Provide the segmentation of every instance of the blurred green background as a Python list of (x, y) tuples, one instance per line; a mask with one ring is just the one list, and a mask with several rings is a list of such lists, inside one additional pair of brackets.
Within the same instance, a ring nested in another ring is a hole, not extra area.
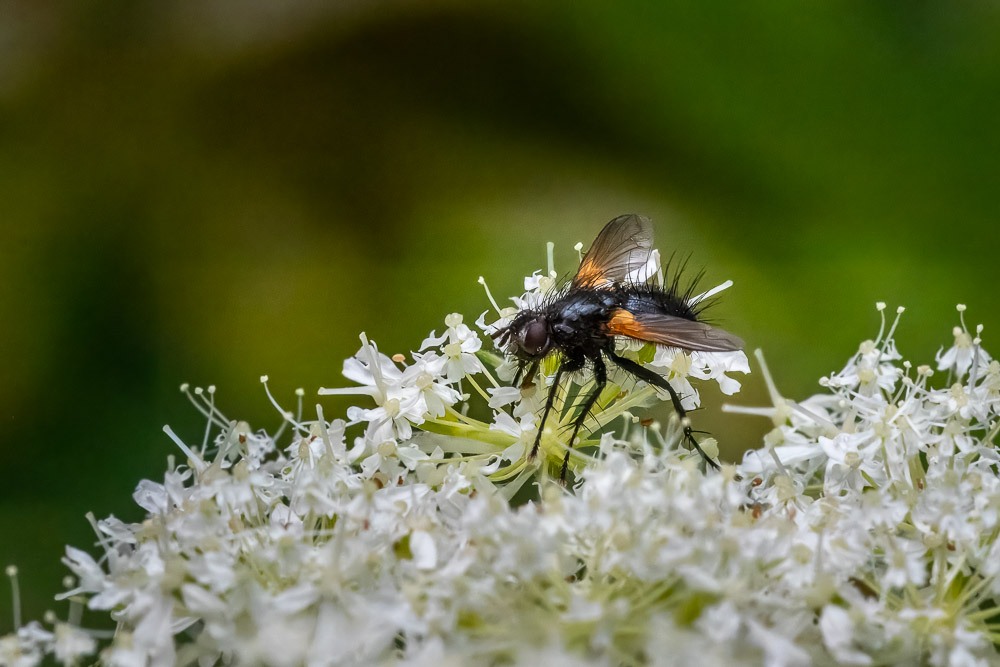
[[(60, 586), (62, 545), (94, 542), (83, 512), (139, 519), (130, 495), (139, 478), (160, 476), (173, 446), (159, 430), (167, 422), (186, 438), (198, 440), (203, 423), (177, 390), (179, 383), (217, 384), (223, 411), (269, 428), (278, 424), (257, 380), (265, 372), (289, 404), (295, 387), (339, 386), (341, 361), (356, 350), (362, 329), (390, 353), (412, 349), (453, 310), (473, 319), (488, 306), (476, 277), (484, 274), (497, 297), (518, 293), (522, 276), (544, 265), (544, 242), (557, 242), (557, 270), (574, 269), (576, 241), (588, 244), (604, 222), (625, 211), (653, 217), (661, 249), (691, 252), (709, 287), (731, 277), (736, 283), (713, 313), (719, 323), (765, 350), (779, 385), (788, 396), (804, 397), (877, 329), (876, 300), (908, 306), (898, 335), (902, 352), (919, 364), (950, 340), (957, 302), (968, 303), (970, 323), (985, 323), (987, 348), (1000, 320), (996, 307), (1000, 68), (1000, 12), (994, 2), (654, 3), (548, 2), (447, 3), (228, 0), (46, 3), (0, 0), (0, 303), (2, 364), (0, 438), (0, 564), (19, 564), (27, 618), (39, 618)], [(729, 459), (758, 440), (768, 423), (708, 410), (695, 420), (721, 438)], [(766, 401), (759, 372), (736, 400), (751, 405)], [(10, 628), (10, 605), (0, 600), (0, 633)]]

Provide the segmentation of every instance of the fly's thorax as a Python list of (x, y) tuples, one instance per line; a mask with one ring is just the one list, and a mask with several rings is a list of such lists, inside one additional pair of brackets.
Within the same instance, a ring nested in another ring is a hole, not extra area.
[(575, 289), (568, 292), (548, 306), (545, 313), (552, 324), (562, 321), (569, 322), (584, 322), (591, 319), (599, 319), (607, 315), (613, 309), (621, 305), (621, 297), (617, 290), (603, 289)]
[(595, 352), (607, 338), (607, 322), (615, 308), (619, 307), (616, 293), (612, 290), (572, 290), (548, 307), (547, 316), (553, 340), (553, 345), (564, 351), (579, 348)]

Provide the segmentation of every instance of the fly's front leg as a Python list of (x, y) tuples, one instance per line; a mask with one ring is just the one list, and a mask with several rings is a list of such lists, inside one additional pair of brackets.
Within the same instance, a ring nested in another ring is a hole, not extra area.
[(608, 352), (609, 357), (622, 369), (654, 386), (664, 389), (669, 393), (675, 411), (682, 422), (685, 438), (710, 466), (718, 470), (720, 466), (705, 453), (695, 439), (690, 424), (686, 419), (687, 413), (683, 407), (679, 396), (667, 379), (658, 374), (627, 358), (620, 356), (613, 352)]
[(570, 454), (579, 430), (586, 419), (590, 410), (601, 394), (607, 383), (607, 369), (599, 354), (591, 359), (594, 365), (594, 389), (585, 400), (577, 417), (569, 440), (560, 473), (560, 481), (565, 482)]
[(512, 386), (517, 386), (522, 389), (526, 389), (533, 381), (538, 369), (540, 362), (536, 361), (525, 364), (519, 365), (512, 382)]
[(561, 377), (564, 371), (564, 365), (561, 364), (557, 370), (548, 393), (541, 420), (538, 426), (535, 439), (529, 456), (529, 460), (533, 460), (537, 455), (544, 427), (546, 421), (558, 390)]

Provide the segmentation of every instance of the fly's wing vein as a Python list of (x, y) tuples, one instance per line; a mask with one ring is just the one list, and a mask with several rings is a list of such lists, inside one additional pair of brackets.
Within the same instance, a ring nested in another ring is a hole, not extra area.
[(632, 214), (617, 217), (609, 222), (601, 231), (584, 257), (576, 275), (571, 283), (573, 287), (601, 288), (625, 281), (629, 274), (644, 267), (648, 261), (652, 248), (652, 226), (648, 218)]
[(633, 313), (624, 309), (616, 309), (608, 323), (608, 329), (611, 334), (630, 337), (635, 339), (660, 345), (680, 348), (691, 351), (702, 351), (717, 352), (741, 350), (744, 345), (742, 339), (730, 333), (702, 322), (661, 313)]

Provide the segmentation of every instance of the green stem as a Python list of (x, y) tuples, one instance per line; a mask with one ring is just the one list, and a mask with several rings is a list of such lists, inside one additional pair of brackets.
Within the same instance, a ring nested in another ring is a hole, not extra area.
[(421, 430), (442, 435), (465, 438), (497, 446), (501, 449), (505, 449), (515, 442), (515, 438), (509, 434), (496, 430), (491, 430), (468, 424), (437, 419), (427, 419), (419, 426)]

